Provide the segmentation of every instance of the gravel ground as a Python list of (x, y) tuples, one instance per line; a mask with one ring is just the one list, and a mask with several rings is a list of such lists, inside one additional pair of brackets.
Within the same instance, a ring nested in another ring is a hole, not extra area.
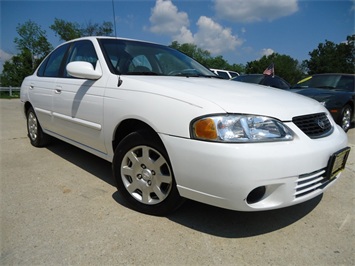
[(338, 182), (318, 198), (296, 206), (267, 212), (249, 213), (231, 211), (213, 207), (192, 201), (188, 201), (175, 213), (167, 217), (154, 217), (135, 212), (128, 208), (117, 193), (112, 180), (110, 163), (60, 141), (56, 141), (46, 148), (35, 148), (31, 146), (26, 135), (25, 118), (21, 115), (19, 100), (8, 100), (0, 99), (0, 130), (1, 224), (1, 248), (0, 265), (355, 265), (355, 228), (354, 224), (355, 188), (355, 128), (348, 131), (349, 143), (352, 149), (347, 166)]

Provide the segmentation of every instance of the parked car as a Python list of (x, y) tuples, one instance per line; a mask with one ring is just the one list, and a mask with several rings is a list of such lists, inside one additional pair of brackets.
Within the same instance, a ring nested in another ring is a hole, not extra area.
[(302, 80), (292, 87), (297, 93), (310, 97), (322, 103), (330, 112), (336, 122), (347, 132), (355, 118), (354, 112), (355, 86), (355, 74), (344, 74), (334, 73), (332, 74), (320, 74), (314, 75)]
[(344, 168), (349, 151), (346, 134), (333, 120), (325, 108), (311, 99), (289, 92), (220, 79), (193, 59), (171, 48), (157, 44), (133, 40), (105, 37), (87, 37), (66, 42), (58, 47), (44, 59), (34, 74), (24, 79), (21, 89), (22, 110), (26, 117), (29, 140), (34, 147), (46, 146), (51, 137), (55, 137), (112, 162), (114, 175), (120, 195), (137, 211), (155, 215), (164, 215), (177, 209), (186, 198), (229, 209), (244, 211), (259, 211), (285, 207), (303, 202), (316, 197), (335, 182)]
[(290, 84), (280, 77), (275, 75), (274, 76), (270, 75), (258, 74), (244, 74), (246, 75), (241, 75), (232, 79), (234, 81), (239, 81), (249, 83), (253, 83), (277, 88), (281, 89), (286, 90), (290, 89)]
[(220, 77), (224, 79), (232, 79), (234, 77), (239, 76), (239, 73), (238, 73), (234, 71), (218, 69), (210, 69), (211, 71)]

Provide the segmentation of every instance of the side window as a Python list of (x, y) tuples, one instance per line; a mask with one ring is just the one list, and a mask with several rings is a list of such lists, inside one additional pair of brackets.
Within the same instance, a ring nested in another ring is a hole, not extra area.
[(61, 74), (61, 70), (62, 62), (68, 48), (68, 44), (59, 47), (54, 51), (45, 60), (41, 65), (37, 73), (38, 76), (49, 77), (59, 77)]
[(336, 88), (341, 90), (348, 91), (354, 91), (354, 80), (355, 78), (351, 76), (342, 76), (337, 85)]
[[(70, 54), (67, 61), (66, 65), (71, 62), (78, 61), (83, 61), (91, 63), (95, 70), (98, 58), (94, 47), (91, 41), (85, 40), (83, 41), (79, 41), (73, 44)], [(65, 71), (65, 77), (70, 77), (70, 75)]]

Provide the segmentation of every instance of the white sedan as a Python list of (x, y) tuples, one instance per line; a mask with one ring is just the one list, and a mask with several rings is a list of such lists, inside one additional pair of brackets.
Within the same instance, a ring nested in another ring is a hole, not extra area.
[(112, 162), (114, 175), (120, 195), (137, 211), (155, 215), (165, 215), (177, 209), (186, 198), (232, 210), (249, 211), (269, 210), (297, 204), (316, 197), (337, 180), (344, 168), (350, 150), (347, 146), (347, 137), (343, 130), (335, 124), (329, 112), (319, 103), (311, 99), (289, 92), (257, 85), (227, 81), (220, 79), (208, 69), (184, 54), (166, 46), (134, 40), (105, 37), (87, 37), (64, 43), (51, 52), (33, 74), (24, 80), (21, 89), (21, 101), (27, 121), (28, 134), (31, 144), (37, 147), (45, 145), (53, 137), (60, 139)]

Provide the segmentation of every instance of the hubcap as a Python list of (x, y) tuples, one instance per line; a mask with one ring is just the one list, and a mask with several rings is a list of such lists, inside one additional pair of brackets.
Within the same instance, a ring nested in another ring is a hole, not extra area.
[(38, 127), (37, 120), (35, 116), (31, 111), (28, 116), (28, 132), (31, 139), (31, 140), (35, 141), (37, 138), (38, 131)]
[(342, 129), (343, 127), (344, 131), (346, 131), (350, 128), (351, 118), (351, 112), (349, 108), (348, 108), (344, 110), (343, 118), (342, 119)]
[(162, 202), (169, 194), (171, 190), (173, 179), (169, 165), (164, 157), (156, 150), (147, 146), (139, 146), (133, 148), (126, 153), (121, 164), (121, 176), (124, 186), (133, 198), (142, 203), (152, 205)]

